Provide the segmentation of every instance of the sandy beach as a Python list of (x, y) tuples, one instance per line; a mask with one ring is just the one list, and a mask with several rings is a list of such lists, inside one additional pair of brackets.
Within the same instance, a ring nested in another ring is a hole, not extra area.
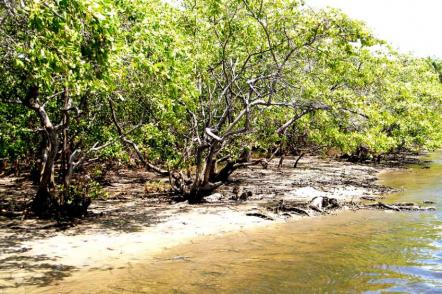
[[(1, 218), (0, 223), (0, 293), (25, 293), (61, 280), (80, 270), (124, 268), (130, 262), (136, 262), (139, 256), (155, 256), (165, 249), (191, 242), (196, 238), (218, 235), (246, 230), (257, 229), (277, 223), (306, 219), (306, 216), (274, 212), (266, 208), (270, 204), (282, 201), (308, 201), (315, 197), (324, 197), (335, 198), (342, 202), (357, 202), (364, 198), (376, 199), (392, 190), (377, 183), (377, 175), (390, 169), (382, 166), (373, 166), (322, 159), (318, 157), (305, 157), (297, 169), (292, 168), (293, 159), (286, 160), (283, 169), (277, 169), (275, 164), (270, 165), (268, 169), (254, 167), (238, 171), (232, 177), (232, 182), (207, 198), (207, 203), (196, 205), (190, 205), (185, 202), (171, 203), (163, 195), (146, 193), (144, 182), (152, 181), (152, 175), (143, 171), (121, 171), (109, 175), (108, 199), (94, 201), (90, 208), (90, 215), (72, 224), (57, 224), (47, 221), (31, 219), (12, 219)], [(15, 182), (19, 181), (21, 190), (13, 193), (26, 193), (32, 195), (32, 188), (29, 183), (21, 182), (19, 178), (0, 178), (0, 193), (7, 196)], [(238, 187), (250, 195), (246, 201), (232, 200)], [(322, 215), (313, 212), (311, 216)], [(338, 209), (332, 213), (340, 213)]]

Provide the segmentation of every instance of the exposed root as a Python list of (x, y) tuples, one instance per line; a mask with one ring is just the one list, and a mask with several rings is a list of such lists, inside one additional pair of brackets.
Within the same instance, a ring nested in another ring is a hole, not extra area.
[(250, 212), (245, 214), (248, 216), (258, 217), (266, 220), (271, 220), (271, 221), (275, 220), (271, 217), (262, 213), (256, 212)]
[(340, 208), (341, 206), (336, 198), (320, 197), (315, 197), (310, 201), (306, 202), (298, 201), (288, 201), (280, 200), (277, 204), (273, 204), (267, 205), (267, 209), (271, 211), (276, 214), (282, 214), (287, 215), (293, 214), (307, 216), (312, 216), (318, 213), (323, 214), (329, 213), (331, 211)]
[[(433, 207), (422, 207), (415, 203), (401, 203), (387, 204), (380, 202), (373, 204), (366, 204), (356, 203), (352, 201), (344, 201), (339, 203), (337, 199), (325, 197), (315, 197), (308, 201), (301, 202), (299, 201), (288, 202), (281, 200), (276, 203), (267, 204), (266, 208), (276, 215), (289, 216), (293, 214), (305, 216), (312, 216), (326, 214), (338, 209), (346, 209), (358, 210), (369, 209), (386, 210), (399, 212), (404, 211), (419, 211), (423, 212), (437, 210)], [(251, 213), (246, 215), (252, 215)]]
[(50, 192), (44, 189), (38, 191), (31, 205), (31, 209), (35, 215), (41, 218), (48, 219), (55, 219), (74, 218), (81, 217), (87, 214), (87, 210), (92, 200), (88, 197), (83, 197), (79, 195), (75, 195), (68, 201), (60, 205), (56, 197), (54, 192)]
[(415, 203), (403, 203), (387, 204), (380, 202), (379, 202), (375, 204), (366, 205), (362, 205), (361, 204), (360, 209), (378, 209), (396, 211), (434, 211), (437, 209), (434, 207), (422, 207)]
[(281, 211), (289, 212), (301, 215), (310, 216), (310, 213), (305, 209), (297, 207), (291, 206), (293, 207), (286, 207)]

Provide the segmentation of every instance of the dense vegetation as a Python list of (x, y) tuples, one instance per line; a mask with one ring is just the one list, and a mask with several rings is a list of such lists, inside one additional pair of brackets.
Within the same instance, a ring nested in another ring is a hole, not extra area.
[(363, 24), (334, 9), (313, 11), (297, 0), (196, 0), (174, 1), (148, 0), (75, 0), (27, 1), (0, 0), (0, 159), (24, 163), (31, 168), (31, 175), (38, 188), (33, 204), (34, 211), (43, 216), (66, 210), (75, 215), (75, 208), (88, 206), (87, 196), (96, 186), (85, 178), (74, 177), (76, 172), (92, 161), (129, 163), (133, 159), (155, 172), (169, 177), (172, 189), (184, 199), (197, 203), (226, 181), (230, 174), (240, 167), (262, 163), (265, 167), (271, 158), (289, 153), (301, 155), (305, 152), (324, 152), (328, 151), (358, 159), (379, 158), (383, 155), (405, 150), (415, 151), (436, 148), (442, 143), (442, 64), (439, 60), (418, 58), (394, 52), (385, 42), (374, 37)]

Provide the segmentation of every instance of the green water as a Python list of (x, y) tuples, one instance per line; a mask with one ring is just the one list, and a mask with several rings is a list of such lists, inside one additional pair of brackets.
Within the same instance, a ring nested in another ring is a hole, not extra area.
[[(174, 248), (151, 261), (114, 272), (103, 272), (99, 278), (92, 276), (86, 280), (89, 287), (88, 293), (265, 293), (349, 293), (369, 292), (442, 293), (442, 215), (440, 211), (442, 191), (442, 152), (431, 155), (432, 162), (427, 169), (420, 166), (387, 174), (382, 179), (383, 183), (406, 190), (389, 197), (387, 201), (406, 201), (421, 202), (425, 200), (439, 202), (437, 212), (390, 213), (379, 211), (346, 212), (337, 216), (329, 216), (289, 223), (266, 229), (229, 235), (224, 237), (196, 241), (192, 244)], [(70, 292), (78, 293), (78, 289)]]

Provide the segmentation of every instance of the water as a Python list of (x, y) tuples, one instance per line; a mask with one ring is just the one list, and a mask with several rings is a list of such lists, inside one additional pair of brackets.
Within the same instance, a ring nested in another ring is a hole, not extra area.
[[(90, 289), (87, 293), (120, 293), (124, 292), (135, 293), (312, 293), (396, 292), (421, 293), (442, 293), (442, 216), (440, 203), (436, 212), (390, 213), (379, 211), (346, 212), (337, 216), (323, 217), (285, 224), (262, 230), (233, 234), (220, 238), (199, 240), (189, 245), (174, 248), (151, 261), (120, 270), (91, 273), (75, 283), (77, 290), (67, 292), (78, 293), (78, 289)], [(425, 200), (439, 202), (442, 195), (442, 152), (431, 155), (432, 163), (425, 169), (419, 166), (385, 175), (382, 179), (383, 183), (406, 190), (389, 197), (388, 202), (421, 202)]]

